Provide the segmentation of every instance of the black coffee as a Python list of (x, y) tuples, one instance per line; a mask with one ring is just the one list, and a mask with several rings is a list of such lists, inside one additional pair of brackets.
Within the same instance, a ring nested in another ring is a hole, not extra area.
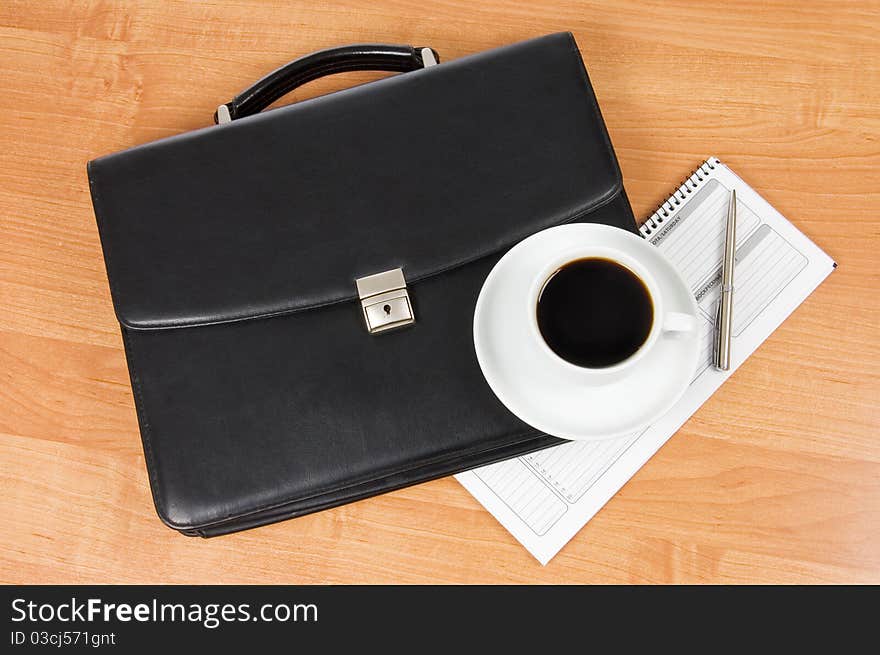
[(652, 328), (654, 311), (650, 293), (641, 279), (625, 266), (605, 258), (585, 258), (570, 262), (556, 271), (543, 286), (537, 305), (537, 320), (540, 331), (546, 343), (559, 356), (569, 362), (583, 367), (596, 368), (607, 367), (623, 361), (635, 353), (645, 342)]

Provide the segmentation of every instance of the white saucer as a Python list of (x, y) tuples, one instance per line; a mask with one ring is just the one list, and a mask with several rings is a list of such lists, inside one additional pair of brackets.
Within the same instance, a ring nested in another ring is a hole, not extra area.
[(530, 331), (526, 306), (531, 287), (548, 263), (572, 247), (599, 245), (621, 251), (633, 257), (653, 275), (663, 301), (664, 310), (685, 313), (697, 318), (697, 304), (687, 285), (673, 265), (648, 243), (631, 233), (605, 225), (577, 223), (547, 229), (522, 241), (501, 258), (486, 279), (477, 302), (474, 319), (474, 341), (477, 358), (489, 386), (504, 405), (521, 420), (547, 434), (574, 440), (599, 440), (634, 433), (646, 427), (669, 410), (685, 391), (695, 372), (700, 350), (700, 338), (697, 330), (681, 333), (661, 333), (656, 344), (619, 379), (594, 386), (574, 384), (559, 373), (559, 366), (544, 351)]

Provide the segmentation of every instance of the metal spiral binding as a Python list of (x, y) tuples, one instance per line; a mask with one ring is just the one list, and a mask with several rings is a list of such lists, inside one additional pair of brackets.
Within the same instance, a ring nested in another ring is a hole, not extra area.
[(640, 227), (639, 230), (643, 237), (647, 238), (667, 220), (689, 195), (695, 192), (699, 186), (721, 162), (718, 158), (713, 157), (708, 159), (696, 169), (680, 185), (652, 214)]

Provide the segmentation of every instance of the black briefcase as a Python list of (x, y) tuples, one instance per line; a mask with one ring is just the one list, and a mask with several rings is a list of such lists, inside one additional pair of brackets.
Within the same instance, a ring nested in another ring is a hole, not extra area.
[[(536, 231), (570, 221), (597, 221), (636, 231), (616, 159), (575, 41), (569, 33), (559, 33), (440, 64), (430, 48), (367, 45), (325, 50), (286, 65), (217, 110), (214, 125), (90, 161), (88, 171), (115, 310), (120, 321), (154, 502), (163, 522), (188, 535), (214, 536), (312, 512), (561, 443), (519, 421), (495, 397), (481, 375), (472, 344), (473, 310), (484, 279), (504, 251)], [(392, 70), (402, 74), (262, 113), (262, 109), (298, 85), (325, 74), (360, 69)]]

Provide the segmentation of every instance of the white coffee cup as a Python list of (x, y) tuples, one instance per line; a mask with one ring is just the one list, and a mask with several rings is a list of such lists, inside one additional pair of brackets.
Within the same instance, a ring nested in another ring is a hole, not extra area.
[[(696, 329), (696, 319), (689, 314), (665, 310), (662, 295), (652, 274), (633, 257), (617, 249), (604, 246), (581, 246), (560, 253), (547, 263), (533, 281), (523, 309), (528, 315), (529, 336), (536, 342), (541, 356), (551, 361), (555, 369), (570, 382), (588, 386), (606, 384), (621, 378), (631, 371), (656, 345), (661, 337), (673, 336), (677, 333), (690, 332)], [(584, 367), (565, 360), (552, 350), (543, 338), (538, 324), (537, 313), (538, 302), (545, 285), (556, 272), (571, 262), (590, 258), (599, 258), (609, 260), (626, 268), (642, 281), (648, 291), (653, 307), (653, 320), (648, 335), (640, 347), (629, 357), (612, 365), (599, 368)]]

